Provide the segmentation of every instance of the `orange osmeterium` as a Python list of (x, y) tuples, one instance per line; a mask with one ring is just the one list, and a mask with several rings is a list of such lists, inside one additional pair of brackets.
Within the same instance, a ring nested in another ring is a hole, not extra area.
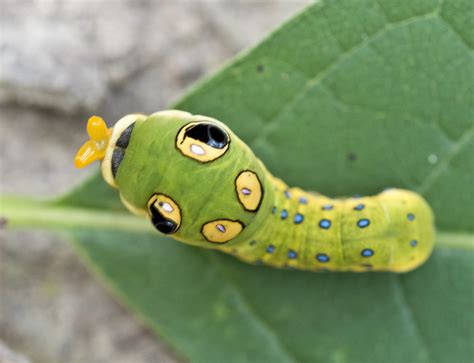
[(87, 126), (87, 132), (90, 138), (90, 139), (81, 146), (75, 157), (74, 163), (77, 168), (82, 168), (97, 160), (101, 160), (104, 158), (108, 143), (111, 133), (111, 129), (108, 129), (104, 120), (101, 117), (93, 116), (89, 118)]

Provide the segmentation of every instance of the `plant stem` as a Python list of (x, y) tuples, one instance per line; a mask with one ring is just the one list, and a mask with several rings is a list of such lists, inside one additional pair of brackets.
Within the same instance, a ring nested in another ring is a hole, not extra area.
[(0, 217), (2, 217), (7, 228), (34, 228), (50, 230), (78, 229), (82, 228), (93, 229), (148, 233), (153, 232), (150, 223), (131, 214), (125, 211), (117, 211), (96, 209), (73, 206), (58, 205), (47, 201), (38, 201), (38, 200), (14, 197), (0, 197)]

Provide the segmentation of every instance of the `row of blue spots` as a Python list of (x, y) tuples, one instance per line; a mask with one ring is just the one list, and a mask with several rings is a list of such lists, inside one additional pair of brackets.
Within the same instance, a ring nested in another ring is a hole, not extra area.
[[(308, 202), (308, 201), (306, 197), (300, 197), (298, 201), (299, 201), (299, 203), (303, 204), (307, 204)], [(284, 194), (287, 199), (291, 199), (291, 194), (289, 190), (285, 190), (284, 193)]]
[[(304, 215), (300, 213), (296, 213), (293, 219), (294, 223), (297, 224), (301, 224), (304, 220)], [(282, 220), (286, 220), (288, 217), (288, 211), (285, 209), (283, 209), (280, 213), (280, 217)], [(272, 214), (276, 214), (276, 207), (273, 207), (272, 210)]]
[[(300, 204), (308, 204), (308, 199), (305, 197), (300, 197), (298, 200)], [(288, 199), (292, 198), (291, 197), (291, 194), (289, 190), (285, 190), (284, 193), (285, 197)]]
[[(319, 223), (319, 227), (323, 229), (329, 229), (331, 226), (331, 221), (328, 219), (322, 219)], [(365, 218), (362, 219), (361, 219), (357, 222), (357, 226), (360, 228), (365, 228), (369, 226), (370, 224), (370, 220)], [(304, 218), (304, 216), (300, 213), (296, 213), (293, 220), (295, 224), (299, 224), (303, 222)], [(285, 209), (283, 209), (280, 214), (281, 219), (283, 220), (287, 219), (288, 215), (288, 211)], [(276, 211), (274, 206), (274, 209), (271, 210), (274, 215)]]
[[(330, 257), (326, 254), (322, 253), (318, 253), (315, 257), (317, 261), (321, 262), (322, 263), (326, 263), (330, 261)], [(366, 248), (361, 251), (361, 255), (364, 257), (370, 257), (374, 255), (375, 253), (372, 249)]]
[[(319, 227), (323, 229), (329, 229), (331, 225), (331, 221), (328, 219), (321, 219), (319, 223)], [(357, 222), (357, 226), (360, 228), (364, 228), (370, 225), (370, 220), (368, 219), (361, 219)]]
[[(366, 218), (362, 218), (357, 223), (358, 228), (367, 228), (370, 224), (370, 220)], [(329, 229), (331, 225), (331, 221), (327, 219), (323, 219), (319, 222), (319, 226), (324, 229)], [(300, 213), (296, 213), (294, 217), (294, 223), (299, 224), (303, 222), (304, 216)], [(286, 220), (288, 216), (288, 212), (286, 209), (282, 209), (280, 216), (282, 220)], [(361, 203), (354, 207), (353, 209), (359, 211), (365, 208), (365, 205)], [(333, 209), (333, 206), (329, 204), (322, 206), (322, 210), (329, 210)], [(407, 214), (407, 219), (412, 222), (415, 218), (415, 215), (411, 213)], [(272, 214), (276, 214), (276, 207), (272, 207)]]
[[(287, 255), (289, 259), (296, 259), (298, 255), (297, 252), (291, 249), (290, 248)], [(275, 251), (275, 246), (272, 244), (271, 244), (267, 246), (266, 251), (266, 252), (271, 254), (272, 253)]]
[[(287, 254), (289, 259), (296, 259), (298, 255), (297, 252), (291, 249), (290, 249)], [(268, 253), (272, 254), (275, 250), (275, 246), (272, 244), (271, 244), (267, 246), (266, 251)]]
[[(329, 257), (325, 254), (318, 254), (317, 256), (316, 254), (316, 259), (321, 262), (325, 262), (329, 261)], [(372, 255), (373, 255), (373, 251), (369, 249), (364, 249), (361, 254), (365, 257), (369, 257), (371, 256), (370, 251), (372, 251)], [(410, 246), (415, 247), (419, 244), (417, 240), (411, 240), (410, 242)], [(267, 247), (267, 252), (271, 253), (273, 252), (275, 248), (272, 244)], [(252, 246), (256, 245), (256, 240), (253, 240), (248, 243)]]
[[(359, 211), (363, 210), (365, 208), (365, 204), (361, 203), (357, 205), (352, 209)], [(335, 207), (334, 206), (330, 204), (325, 204), (327, 205), (323, 205), (321, 209), (324, 210), (331, 210)]]
[[(322, 253), (318, 253), (315, 257), (317, 261), (321, 262), (322, 263), (326, 263), (330, 261), (330, 257), (326, 254)], [(375, 252), (375, 251), (369, 248), (366, 248), (361, 251), (361, 256), (366, 257), (366, 258), (374, 256)], [(297, 252), (291, 249), (290, 248), (287, 255), (289, 259), (296, 259), (298, 256)], [(275, 246), (271, 244), (266, 247), (266, 252), (272, 254), (275, 250)]]

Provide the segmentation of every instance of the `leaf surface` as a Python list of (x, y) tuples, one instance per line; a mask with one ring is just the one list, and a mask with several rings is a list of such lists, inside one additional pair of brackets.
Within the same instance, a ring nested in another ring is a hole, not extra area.
[(126, 214), (113, 190), (107, 188), (98, 175), (56, 202), (34, 203), (4, 197), (2, 206), (12, 225), (33, 225), (67, 230), (84, 259), (129, 306), (182, 355), (193, 362), (469, 362), (474, 355), (473, 277), (474, 163), (473, 121), (474, 109), (473, 5), (468, 1), (444, 1), (414, 0), (410, 2), (342, 0), (319, 2), (292, 19), (255, 48), (240, 57), (212, 77), (197, 85), (174, 107), (192, 112), (208, 115), (224, 121), (249, 144), (271, 171), (289, 183), (333, 196), (377, 193), (386, 187), (401, 187), (421, 192), (434, 208), (438, 229), (438, 246), (427, 264), (409, 274), (318, 274), (248, 266), (218, 252), (196, 249), (156, 235), (146, 222)]

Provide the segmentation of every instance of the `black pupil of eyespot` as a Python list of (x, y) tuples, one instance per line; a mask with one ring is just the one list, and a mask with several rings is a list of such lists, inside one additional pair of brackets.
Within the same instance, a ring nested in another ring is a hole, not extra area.
[(227, 139), (226, 141), (226, 136), (224, 132), (221, 129), (214, 126), (209, 126), (208, 129), (209, 138), (218, 144), (221, 145), (225, 146)]
[(198, 140), (214, 148), (221, 149), (227, 145), (228, 141), (228, 137), (226, 133), (219, 127), (215, 125), (208, 123), (200, 123), (191, 127), (186, 131), (185, 136), (193, 139)]
[(152, 216), (151, 221), (155, 228), (159, 231), (164, 234), (170, 234), (175, 232), (177, 227), (176, 223), (170, 220), (165, 218), (157, 209), (156, 210), (152, 204), (150, 207), (150, 212)]

